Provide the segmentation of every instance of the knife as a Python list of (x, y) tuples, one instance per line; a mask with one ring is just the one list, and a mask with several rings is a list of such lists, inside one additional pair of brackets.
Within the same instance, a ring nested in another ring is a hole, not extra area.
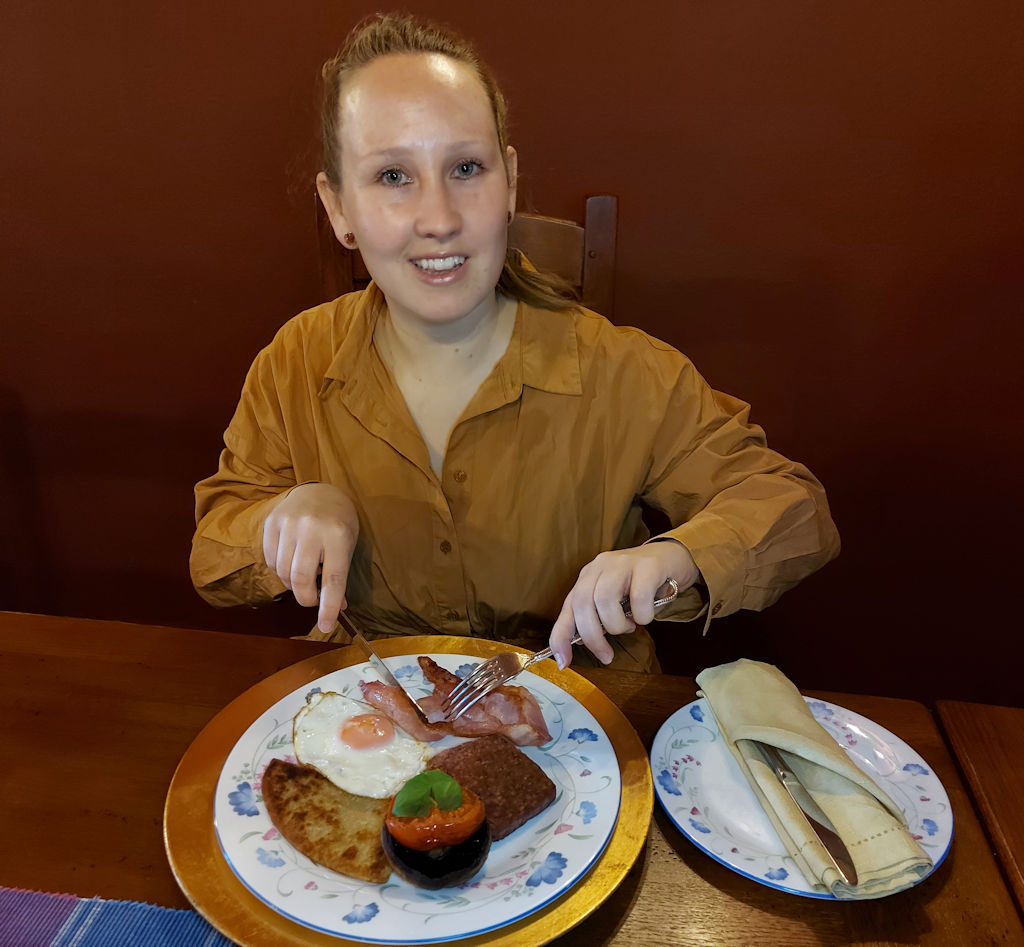
[(425, 713), (420, 706), (417, 700), (404, 685), (399, 682), (381, 658), (377, 655), (372, 646), (359, 629), (347, 616), (343, 611), (338, 614), (338, 621), (352, 637), (354, 642), (360, 647), (371, 664), (383, 679), (386, 685), (396, 687), (408, 697), (417, 713), (425, 723), (429, 723)]
[(759, 750), (765, 762), (800, 810), (827, 853), (843, 881), (852, 886), (858, 884), (858, 876), (851, 856), (832, 822), (819, 806), (775, 747), (755, 740), (749, 740), (751, 744)]

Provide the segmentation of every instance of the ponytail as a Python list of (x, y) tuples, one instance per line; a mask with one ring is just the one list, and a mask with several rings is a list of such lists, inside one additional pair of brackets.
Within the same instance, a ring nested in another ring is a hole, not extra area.
[(570, 309), (579, 306), (578, 294), (570, 282), (555, 274), (538, 271), (519, 249), (509, 247), (506, 252), (506, 260), (496, 289), (506, 296), (516, 299), (536, 308), (558, 311)]

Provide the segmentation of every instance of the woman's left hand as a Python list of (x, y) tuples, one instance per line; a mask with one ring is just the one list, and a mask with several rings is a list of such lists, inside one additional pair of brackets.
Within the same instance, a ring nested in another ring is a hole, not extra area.
[[(638, 625), (648, 625), (654, 618), (654, 603), (658, 589), (670, 578), (676, 580), (681, 593), (699, 579), (700, 573), (688, 549), (676, 540), (663, 540), (628, 549), (604, 552), (583, 568), (575, 585), (566, 598), (551, 633), (549, 642), (560, 668), (568, 666), (572, 659), (571, 637), (578, 630), (586, 647), (605, 665), (613, 659), (614, 651), (604, 636), (632, 633)], [(622, 603), (628, 597), (632, 618), (626, 616)]]

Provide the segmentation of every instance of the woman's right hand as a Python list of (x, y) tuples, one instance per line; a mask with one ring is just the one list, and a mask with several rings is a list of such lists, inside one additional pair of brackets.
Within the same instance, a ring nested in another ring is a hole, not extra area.
[[(319, 605), (317, 627), (327, 635), (334, 629), (339, 612), (347, 606), (345, 594), (349, 570), (359, 531), (358, 517), (353, 503), (343, 491), (329, 483), (308, 483), (293, 488), (273, 509), (265, 519), (263, 531), (263, 551), (267, 565), (293, 593), (297, 601), (304, 606)], [(318, 574), (321, 580), (319, 592), (317, 585)]]

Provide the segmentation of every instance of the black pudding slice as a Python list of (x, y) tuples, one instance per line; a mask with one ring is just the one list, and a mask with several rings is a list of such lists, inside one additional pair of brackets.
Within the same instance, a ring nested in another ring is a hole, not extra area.
[(388, 831), (386, 826), (382, 827), (382, 843), (385, 854), (396, 873), (406, 881), (417, 887), (434, 890), (461, 884), (472, 878), (485, 862), (491, 843), (489, 826), (486, 821), (466, 840), (454, 846), (442, 846), (436, 849), (425, 851), (412, 850), (398, 842)]

